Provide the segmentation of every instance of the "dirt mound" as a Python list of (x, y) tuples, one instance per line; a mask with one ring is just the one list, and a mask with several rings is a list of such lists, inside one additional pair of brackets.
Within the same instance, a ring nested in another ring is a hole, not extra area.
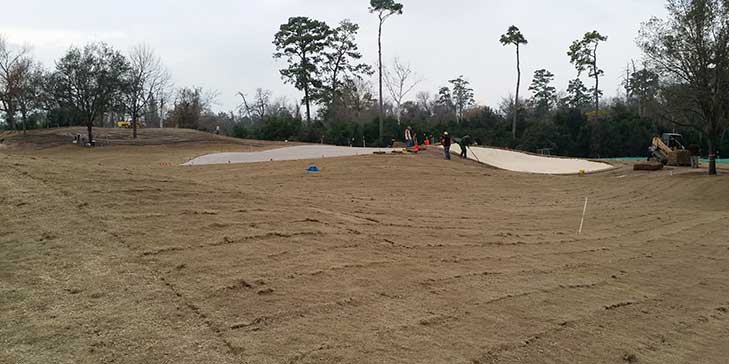
[(656, 171), (661, 170), (665, 167), (662, 163), (658, 162), (647, 162), (643, 163), (636, 163), (634, 166), (634, 170), (637, 171)]
[[(94, 135), (97, 141), (97, 145), (101, 147), (119, 145), (161, 145), (184, 144), (233, 144), (257, 147), (264, 147), (272, 142), (245, 140), (216, 135), (209, 133), (187, 129), (138, 129), (138, 138), (133, 140), (131, 129), (94, 128)], [(25, 133), (12, 131), (5, 131), (0, 134), (0, 145), (4, 145), (6, 150), (30, 150), (51, 148), (71, 144), (75, 135), (85, 136), (88, 132), (82, 127), (30, 130)]]

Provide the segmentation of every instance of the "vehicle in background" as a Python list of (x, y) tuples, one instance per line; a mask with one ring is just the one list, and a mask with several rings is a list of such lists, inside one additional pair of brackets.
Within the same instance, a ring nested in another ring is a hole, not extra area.
[(652, 140), (651, 147), (650, 145), (651, 158), (662, 163), (662, 164), (672, 166), (692, 166), (693, 153), (685, 148), (682, 142), (682, 135), (674, 133), (665, 133), (661, 136), (655, 136)]
[[(132, 122), (130, 121), (119, 121), (116, 123), (116, 127), (119, 128), (131, 129), (132, 127)], [(140, 129), (144, 127), (142, 123), (138, 122), (137, 123), (137, 129)]]

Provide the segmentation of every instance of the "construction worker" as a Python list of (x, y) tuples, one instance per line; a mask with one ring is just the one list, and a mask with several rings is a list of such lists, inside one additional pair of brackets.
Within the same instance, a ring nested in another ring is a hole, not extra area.
[(409, 148), (413, 146), (413, 142), (412, 131), (411, 127), (408, 126), (405, 131), (405, 137), (406, 147)]
[(467, 151), (468, 146), (472, 144), (471, 142), (471, 138), (468, 134), (460, 139), (458, 143), (461, 150), (460, 156), (464, 159), (467, 159)]
[(448, 132), (446, 130), (441, 138), (441, 145), (443, 146), (446, 160), (451, 160), (450, 152), (451, 142), (451, 138)]

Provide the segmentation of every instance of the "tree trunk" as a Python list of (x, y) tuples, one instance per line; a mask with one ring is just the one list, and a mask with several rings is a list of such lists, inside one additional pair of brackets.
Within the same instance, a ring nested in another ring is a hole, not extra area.
[(137, 139), (137, 121), (138, 119), (137, 112), (133, 112), (132, 121), (133, 139)]
[(379, 104), (380, 108), (379, 117), (379, 132), (380, 146), (384, 146), (384, 112), (383, 89), (383, 74), (382, 51), (382, 45), (381, 41), (383, 20), (380, 19), (378, 35), (378, 50), (379, 60), (378, 64), (379, 72)]
[(595, 100), (595, 117), (598, 117), (599, 111), (599, 75), (596, 75), (595, 78), (596, 79), (595, 86), (595, 90), (594, 94)]
[(599, 115), (599, 72), (597, 66), (597, 42), (595, 45), (593, 56), (593, 64), (595, 76), (595, 88), (594, 92), (595, 102), (595, 117), (597, 118)]
[(160, 121), (159, 119), (160, 124), (160, 128), (164, 128), (165, 114), (165, 101), (163, 96), (161, 99), (160, 97), (160, 106), (159, 111)]
[(17, 128), (15, 116), (15, 110), (13, 106), (8, 101), (6, 109), (7, 110), (5, 115), (6, 117), (6, 121), (11, 130), (17, 130)]
[(310, 126), (311, 124), (310, 105), (309, 97), (309, 93), (308, 80), (304, 87), (305, 97), (306, 112), (307, 120), (307, 125)]
[(643, 103), (642, 97), (639, 97), (637, 103), (638, 101), (638, 114), (640, 118), (643, 118), (644, 116)]
[(716, 144), (715, 146), (714, 138), (706, 138), (709, 140), (707, 140), (709, 151), (709, 175), (717, 175), (716, 156), (717, 158)]
[(519, 94), (521, 73), (520, 68), (520, 53), (519, 44), (516, 45), (517, 63), (517, 84), (514, 103), (513, 117), (512, 126), (512, 138), (516, 140), (516, 133), (518, 116), (519, 104)]
[[(311, 125), (310, 103), (309, 96), (309, 80), (306, 73), (303, 74), (304, 80), (304, 92), (305, 94), (304, 98), (306, 109), (307, 126)], [(302, 51), (301, 60), (301, 69), (306, 71), (307, 56), (305, 51)]]
[(87, 124), (88, 139), (88, 143), (91, 144), (93, 139), (93, 134), (92, 130), (93, 126), (93, 121), (88, 121)]
[(333, 99), (330, 104), (330, 106), (328, 112), (328, 119), (330, 123), (334, 123), (334, 122), (336, 118), (336, 103), (335, 99)]
[(21, 118), (23, 130), (23, 135), (26, 135), (27, 123), (27, 110), (25, 106), (21, 106)]
[(335, 68), (332, 79), (332, 93), (330, 102), (331, 102), (328, 112), (329, 112), (329, 121), (333, 123), (335, 121), (336, 117), (336, 105), (337, 99), (336, 101), (337, 89), (337, 76), (338, 70)]

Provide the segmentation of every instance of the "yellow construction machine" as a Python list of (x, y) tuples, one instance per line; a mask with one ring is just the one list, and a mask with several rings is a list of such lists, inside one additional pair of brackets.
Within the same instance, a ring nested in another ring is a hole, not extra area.
[(674, 166), (692, 166), (692, 153), (683, 146), (682, 141), (682, 135), (674, 133), (665, 133), (661, 136), (655, 136), (652, 140), (650, 149), (653, 159), (657, 160), (665, 165)]
[[(131, 129), (133, 124), (129, 121), (118, 121), (116, 125), (118, 129), (119, 128), (122, 128)], [(139, 122), (137, 122), (137, 128), (139, 129), (143, 128), (143, 124)]]

